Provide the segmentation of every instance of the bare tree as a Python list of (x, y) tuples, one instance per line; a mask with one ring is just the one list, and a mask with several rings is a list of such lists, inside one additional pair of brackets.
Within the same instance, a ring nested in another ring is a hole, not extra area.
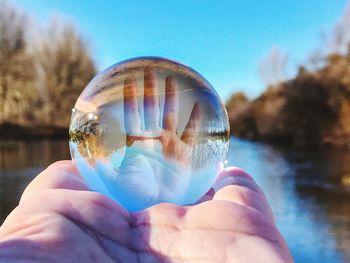
[(49, 123), (54, 126), (67, 127), (70, 117), (70, 113), (75, 101), (88, 82), (96, 73), (95, 67), (88, 50), (87, 46), (77, 32), (73, 24), (69, 23), (65, 24), (60, 24), (57, 19), (53, 20), (45, 36), (37, 49), (36, 55), (43, 94), (46, 107), (44, 108), (45, 115), (44, 122)]
[(348, 47), (350, 42), (350, 1), (348, 1), (345, 7), (342, 15), (338, 21), (333, 28), (332, 32), (331, 33), (328, 38), (329, 52), (330, 53), (339, 53), (343, 54), (348, 51)]
[(350, 1), (347, 1), (343, 12), (335, 24), (331, 26), (331, 28), (327, 30), (325, 29), (321, 30), (320, 35), (320, 41), (319, 46), (312, 50), (307, 59), (305, 66), (311, 71), (316, 71), (326, 67), (328, 62), (333, 63), (336, 59), (338, 57), (349, 54), (350, 45)]
[(9, 122), (23, 125), (26, 121), (26, 114), (35, 95), (34, 84), (36, 73), (31, 55), (28, 51), (25, 30), (27, 21), (26, 16), (19, 11), (13, 6), (6, 1), (0, 1), (0, 123)]
[(288, 62), (288, 54), (283, 51), (278, 46), (274, 45), (263, 59), (259, 62), (258, 67), (258, 71), (260, 76), (262, 80), (265, 85), (272, 85), (276, 84), (281, 81), (283, 81), (286, 77), (286, 69)]

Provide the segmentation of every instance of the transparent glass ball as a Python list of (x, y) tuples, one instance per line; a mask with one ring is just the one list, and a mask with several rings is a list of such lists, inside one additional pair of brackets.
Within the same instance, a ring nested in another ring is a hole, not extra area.
[(183, 205), (194, 203), (204, 195), (213, 184), (226, 159), (229, 145), (229, 126), (227, 114), (222, 101), (212, 86), (198, 73), (192, 69), (177, 62), (155, 57), (143, 57), (120, 62), (106, 69), (91, 80), (78, 99), (72, 112), (70, 128), (70, 148), (72, 159), (91, 190), (100, 192), (115, 200), (130, 211), (138, 211), (162, 202), (168, 202)]

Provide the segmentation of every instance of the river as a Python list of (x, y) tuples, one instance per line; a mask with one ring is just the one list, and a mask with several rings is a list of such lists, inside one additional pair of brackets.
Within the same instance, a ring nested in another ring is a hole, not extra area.
[[(278, 227), (288, 243), (296, 262), (350, 262), (350, 150), (330, 149), (301, 150), (285, 146), (275, 146), (232, 138), (228, 159), (228, 164), (243, 168), (254, 177), (266, 194), (275, 214)], [(15, 207), (24, 188), (32, 179), (37, 174), (50, 163), (57, 160), (70, 158), (66, 141), (7, 142), (0, 140), (0, 223), (4, 220), (8, 213)]]

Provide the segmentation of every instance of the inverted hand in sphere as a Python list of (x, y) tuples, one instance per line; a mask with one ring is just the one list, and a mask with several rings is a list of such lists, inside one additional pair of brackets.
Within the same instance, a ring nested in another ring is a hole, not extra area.
[(123, 91), (124, 95), (124, 121), (126, 133), (126, 152), (123, 161), (115, 174), (109, 178), (110, 191), (119, 201), (131, 210), (138, 210), (159, 202), (181, 202), (188, 187), (191, 174), (192, 149), (196, 141), (195, 131), (198, 127), (200, 119), (200, 110), (198, 102), (194, 104), (186, 126), (181, 136), (177, 134), (179, 118), (178, 89), (175, 78), (168, 76), (165, 80), (165, 98), (162, 125), (160, 119), (159, 93), (155, 81), (155, 72), (150, 68), (146, 68), (144, 72), (144, 94), (143, 99), (144, 111), (144, 128), (142, 128), (142, 118), (138, 103), (137, 85), (135, 77), (131, 75), (125, 79)]

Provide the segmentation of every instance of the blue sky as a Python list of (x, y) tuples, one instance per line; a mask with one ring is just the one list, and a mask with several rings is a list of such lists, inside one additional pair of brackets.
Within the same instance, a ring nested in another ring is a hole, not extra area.
[(74, 22), (83, 36), (87, 39), (99, 70), (103, 69), (121, 60), (132, 57), (149, 55), (168, 57), (193, 67), (210, 81), (225, 101), (235, 91), (242, 90), (251, 97), (257, 96), (265, 89), (258, 75), (257, 65), (274, 44), (289, 53), (290, 61), (289, 72), (305, 61), (306, 57), (321, 43), (321, 31), (329, 31), (342, 14), (347, 0), (275, 0), (215, 0), (147, 0), (110, 1), (96, 0), (85, 1), (81, 0), (14, 0), (18, 5), (28, 12), (41, 24), (47, 23), (52, 15), (59, 15), (66, 19)]

